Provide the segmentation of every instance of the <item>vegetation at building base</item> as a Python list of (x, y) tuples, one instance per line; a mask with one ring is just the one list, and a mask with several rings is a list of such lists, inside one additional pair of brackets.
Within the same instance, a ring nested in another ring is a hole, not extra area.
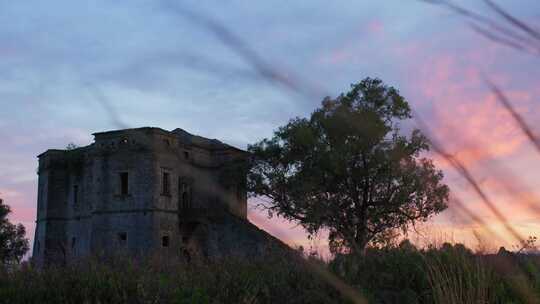
[(94, 259), (83, 261), (77, 264), (38, 270), (27, 264), (17, 270), (0, 273), (0, 302), (5, 303), (281, 303), (331, 303), (339, 300), (340, 294), (307, 269), (307, 265), (300, 261), (301, 257), (288, 254), (273, 254), (263, 258), (249, 259), (230, 258), (212, 261), (194, 259), (188, 263), (181, 260), (164, 259), (158, 256), (138, 261), (131, 258), (119, 256), (98, 262)]
[(189, 263), (157, 256), (142, 261), (119, 256), (103, 261), (89, 259), (76, 264), (39, 270), (26, 263), (17, 269), (0, 270), (0, 303), (353, 303), (344, 297), (316, 272), (312, 268), (313, 262), (323, 267), (363, 294), (369, 303), (536, 303), (540, 292), (540, 256), (504, 252), (490, 255), (474, 254), (462, 245), (443, 244), (440, 248), (417, 249), (406, 240), (397, 246), (381, 248), (367, 248), (365, 256), (351, 255), (339, 255), (327, 263), (315, 257), (277, 253), (255, 259), (229, 258), (211, 261), (200, 259), (193, 260)]

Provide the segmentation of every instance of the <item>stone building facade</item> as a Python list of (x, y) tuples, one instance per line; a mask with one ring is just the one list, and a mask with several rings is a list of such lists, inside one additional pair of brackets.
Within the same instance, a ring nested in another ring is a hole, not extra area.
[(54, 262), (64, 262), (90, 255), (123, 252), (130, 254), (150, 254), (154, 252), (189, 255), (197, 252), (206, 256), (220, 256), (232, 254), (260, 254), (267, 249), (273, 238), (247, 221), (246, 172), (247, 152), (215, 140), (193, 135), (181, 129), (169, 131), (158, 128), (142, 128), (94, 133), (95, 141), (88, 146), (67, 150), (48, 150), (39, 156), (38, 204), (33, 259), (39, 265)]

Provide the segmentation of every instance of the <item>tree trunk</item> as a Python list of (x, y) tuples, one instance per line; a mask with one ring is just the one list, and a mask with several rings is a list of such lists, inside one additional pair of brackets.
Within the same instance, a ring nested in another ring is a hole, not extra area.
[(364, 258), (366, 253), (366, 248), (368, 243), (367, 238), (363, 235), (361, 235), (356, 238), (351, 244), (350, 250), (352, 255), (360, 258)]

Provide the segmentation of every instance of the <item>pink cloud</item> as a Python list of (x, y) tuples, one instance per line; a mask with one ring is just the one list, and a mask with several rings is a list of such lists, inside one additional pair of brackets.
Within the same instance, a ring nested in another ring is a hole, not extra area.
[[(501, 87), (518, 112), (531, 121), (540, 110), (540, 106), (534, 99), (540, 91), (533, 81), (521, 82), (517, 83), (513, 78), (515, 71), (497, 68), (497, 64), (507, 61), (507, 54), (498, 46), (488, 43), (475, 43), (459, 54), (449, 49), (435, 53), (431, 50), (435, 47), (429, 43), (418, 44), (413, 42), (398, 47), (395, 51), (395, 55), (409, 62), (403, 72), (407, 81), (405, 85), (409, 99), (415, 109), (428, 109), (432, 114), (423, 114), (431, 130), (447, 151), (451, 153), (467, 166), (480, 181), (482, 187), (495, 202), (498, 209), (507, 217), (510, 224), (523, 235), (540, 233), (540, 225), (523, 227), (524, 222), (540, 218), (538, 210), (539, 204), (537, 191), (522, 187), (527, 181), (523, 175), (512, 171), (515, 160), (528, 157), (532, 150), (527, 139), (517, 126), (510, 114), (501, 105), (482, 78), (482, 73)], [(485, 221), (490, 229), (497, 231), (498, 237), (490, 236), (494, 244), (498, 243), (510, 244), (514, 242), (504, 227), (487, 208), (467, 184), (445, 161), (436, 155), (431, 155), (449, 178), (451, 190), (460, 196), (471, 210)], [(436, 217), (433, 223), (444, 224), (462, 231), (469, 231), (469, 238), (474, 239), (472, 230), (483, 228), (460, 213), (450, 203), (451, 217), (458, 220), (459, 225), (448, 223), (449, 216), (444, 214)], [(527, 174), (528, 178), (539, 178), (533, 174)]]
[(376, 20), (369, 22), (367, 26), (367, 30), (370, 34), (374, 35), (378, 35), (383, 34), (385, 29), (384, 25), (381, 21), (377, 20)]
[[(488, 157), (493, 158), (508, 156), (520, 149), (526, 139), (516, 125), (509, 113), (501, 106), (493, 93), (489, 91), (481, 76), (482, 72), (474, 62), (480, 59), (478, 49), (462, 54), (458, 57), (451, 53), (431, 54), (422, 54), (425, 50), (412, 44), (404, 48), (407, 57), (413, 55), (417, 58), (425, 58), (420, 62), (410, 63), (409, 69), (404, 72), (410, 75), (406, 87), (413, 94), (412, 105), (418, 107), (430, 106), (434, 115), (428, 122), (431, 129), (434, 133), (450, 152), (454, 152), (465, 164), (470, 164)], [(536, 112), (539, 108), (532, 99), (532, 92), (528, 89), (504, 90), (508, 97), (516, 107), (517, 111), (521, 113)], [(500, 72), (485, 72), (493, 80), (507, 88), (509, 77)], [(496, 61), (495, 51), (488, 49), (485, 61)]]
[(6, 46), (0, 46), (0, 57), (3, 57), (5, 60), (5, 57), (13, 57), (19, 54), (20, 52), (20, 50), (14, 47)]

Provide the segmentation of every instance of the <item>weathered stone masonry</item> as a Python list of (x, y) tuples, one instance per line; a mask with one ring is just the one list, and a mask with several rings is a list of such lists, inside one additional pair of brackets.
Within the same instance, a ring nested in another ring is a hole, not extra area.
[(39, 169), (37, 221), (32, 259), (39, 265), (52, 262), (63, 262), (93, 254), (107, 254), (121, 251), (130, 254), (148, 254), (155, 251), (173, 254), (192, 253), (196, 251), (203, 255), (217, 257), (230, 254), (259, 254), (265, 251), (271, 237), (258, 229), (247, 221), (247, 202), (245, 186), (245, 167), (248, 153), (216, 140), (193, 135), (181, 129), (176, 129), (170, 132), (162, 129), (146, 127), (142, 128), (95, 133), (95, 142), (88, 146), (71, 150), (48, 150), (39, 156)]

